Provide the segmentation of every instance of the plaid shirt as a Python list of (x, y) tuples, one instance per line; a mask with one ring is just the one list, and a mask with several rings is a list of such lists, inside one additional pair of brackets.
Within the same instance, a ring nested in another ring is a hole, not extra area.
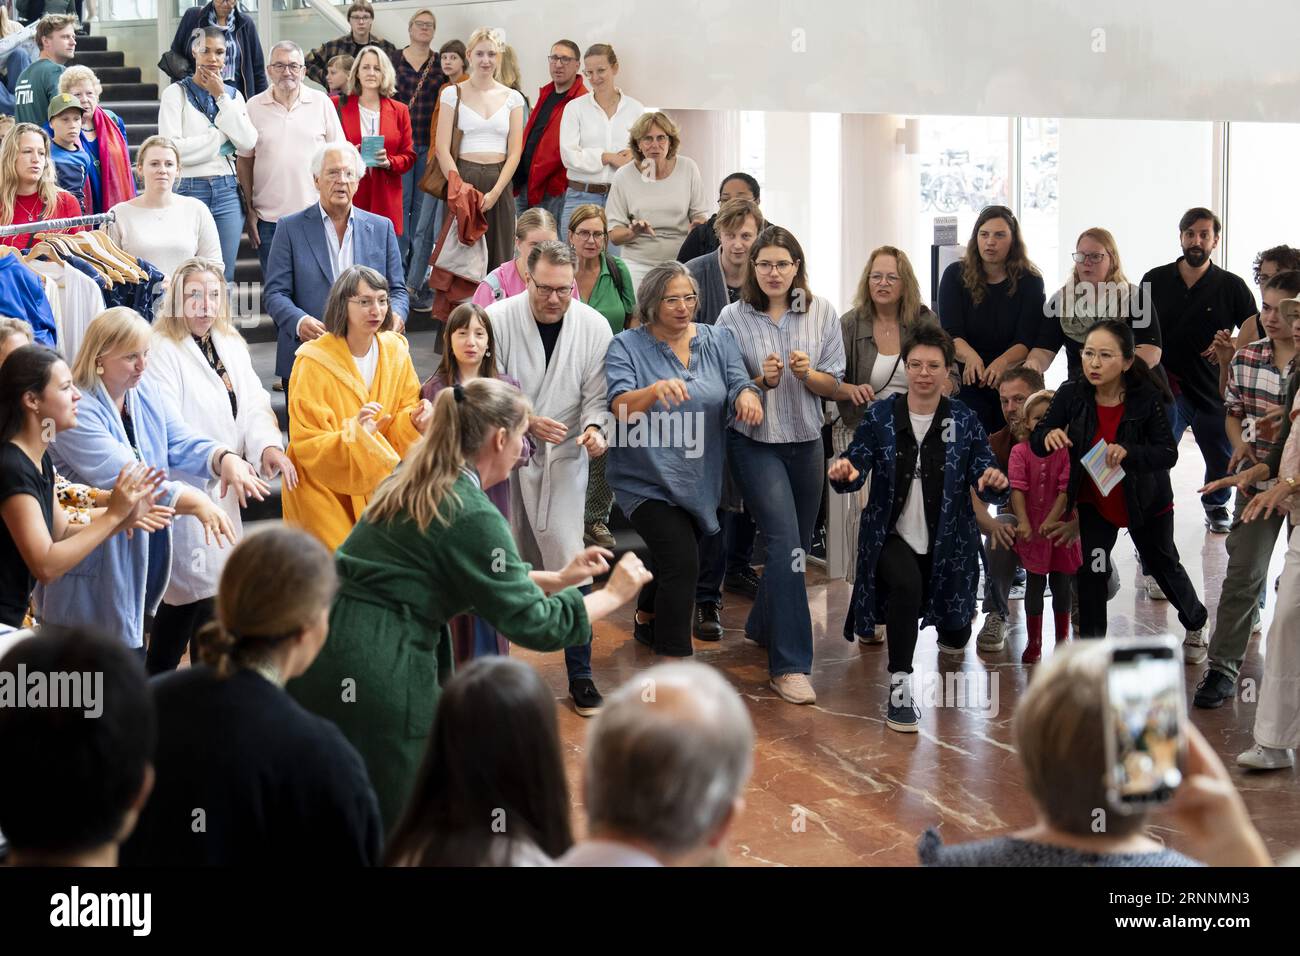
[[(1278, 425), (1254, 429), (1253, 422), (1274, 407), (1282, 405), (1285, 400), (1286, 382), (1295, 364), (1294, 359), (1279, 371), (1274, 362), (1274, 349), (1271, 341), (1266, 338), (1247, 345), (1237, 352), (1231, 361), (1228, 385), (1225, 392), (1226, 413), (1233, 418), (1253, 423), (1248, 433), (1253, 435), (1249, 443), (1256, 460), (1263, 461), (1277, 446)], [(1255, 485), (1257, 490), (1265, 490), (1274, 483), (1270, 481)]]
[[(411, 121), (414, 145), (417, 150), (430, 148), (432, 118), (439, 91), (446, 82), (446, 76), (441, 72), (437, 50), (430, 54), (422, 70), (412, 68), (404, 56), (399, 55), (395, 61), (397, 89), (395, 96), (397, 100), (407, 105)], [(419, 97), (414, 97), (418, 87)], [(424, 77), (423, 85), (419, 82)]]
[(384, 50), (396, 69), (401, 58), (398, 49), (390, 42), (377, 38), (372, 33), (369, 44), (358, 44), (350, 34), (327, 41), (320, 47), (310, 52), (305, 59), (306, 74), (328, 92), (327, 69), (329, 60), (340, 55), (348, 55), (355, 58), (358, 52), (367, 45), (376, 46)]

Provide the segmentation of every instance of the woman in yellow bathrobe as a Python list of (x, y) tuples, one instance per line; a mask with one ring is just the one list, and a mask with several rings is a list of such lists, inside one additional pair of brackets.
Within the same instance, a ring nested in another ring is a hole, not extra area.
[(430, 402), (420, 399), (420, 385), (405, 338), (393, 331), (387, 281), (378, 272), (363, 266), (351, 266), (340, 275), (331, 290), (322, 320), (328, 333), (299, 347), (289, 385), (290, 446), (287, 453), (298, 471), (298, 486), (283, 492), (283, 520), (310, 532), (332, 551), (347, 537), (376, 488), (421, 437), (433, 416)]

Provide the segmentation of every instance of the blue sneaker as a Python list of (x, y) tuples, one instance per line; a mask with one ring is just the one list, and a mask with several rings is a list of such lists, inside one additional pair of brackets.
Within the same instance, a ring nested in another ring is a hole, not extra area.
[(904, 733), (915, 733), (919, 731), (920, 714), (912, 699), (910, 674), (903, 679), (891, 682), (887, 709), (886, 726), (893, 730)]

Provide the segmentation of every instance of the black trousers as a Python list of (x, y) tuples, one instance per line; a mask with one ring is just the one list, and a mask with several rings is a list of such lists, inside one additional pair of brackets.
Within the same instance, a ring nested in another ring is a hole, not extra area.
[[(1208, 615), (1183, 567), (1173, 537), (1174, 513), (1170, 510), (1163, 514), (1147, 518), (1141, 528), (1130, 528), (1129, 532), (1146, 573), (1153, 576), (1176, 610), (1183, 628), (1194, 630), (1205, 626)], [(1116, 541), (1119, 529), (1108, 521), (1091, 505), (1081, 502), (1078, 509), (1083, 562), (1076, 575), (1080, 612), (1080, 637), (1105, 637), (1107, 632), (1107, 584), (1111, 569), (1111, 553)]]
[(692, 619), (699, 568), (699, 529), (689, 513), (682, 508), (657, 500), (648, 500), (634, 509), (628, 520), (650, 549), (648, 568), (655, 578), (643, 586), (638, 597), (637, 610), (654, 616), (654, 651), (665, 656), (689, 656), (693, 653), (692, 636)]
[[(887, 628), (888, 666), (891, 673), (911, 673), (920, 617), (929, 595), (933, 556), (929, 553), (918, 555), (899, 535), (891, 534), (886, 539), (877, 562), (876, 586), (885, 606), (885, 623)], [(953, 648), (964, 647), (971, 636), (971, 626), (968, 621), (963, 627), (955, 630), (937, 629), (940, 643)]]
[(196, 635), (214, 616), (214, 599), (210, 598), (183, 605), (175, 606), (162, 602), (154, 618), (146, 658), (146, 670), (151, 676), (176, 669), (188, 647), (192, 664), (198, 663)]
[(1071, 610), (1072, 596), (1072, 583), (1070, 575), (1062, 572), (1051, 572), (1050, 575), (1027, 573), (1024, 607), (1025, 614), (1029, 616), (1039, 616), (1043, 615), (1045, 590), (1050, 578), (1053, 612), (1058, 614), (1067, 613)]

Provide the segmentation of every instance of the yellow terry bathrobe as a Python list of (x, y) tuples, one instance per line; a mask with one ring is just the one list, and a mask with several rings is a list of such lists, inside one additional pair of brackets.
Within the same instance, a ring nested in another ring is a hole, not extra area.
[[(290, 444), (287, 452), (298, 473), (298, 488), (282, 492), (284, 522), (310, 532), (332, 551), (347, 537), (375, 490), (421, 436), (412, 423), (411, 415), (420, 403), (420, 384), (410, 357), (407, 341), (396, 332), (379, 332), (379, 366), (368, 391), (345, 339), (328, 333), (299, 347), (289, 383)], [(391, 415), (373, 434), (356, 424), (357, 413), (369, 401), (382, 405), (381, 420)]]

